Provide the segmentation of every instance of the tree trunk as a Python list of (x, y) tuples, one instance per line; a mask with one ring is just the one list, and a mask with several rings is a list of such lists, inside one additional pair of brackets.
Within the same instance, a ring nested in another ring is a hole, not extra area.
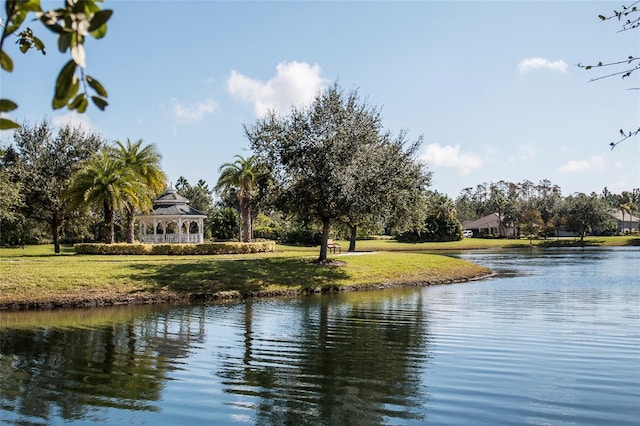
[(133, 243), (135, 238), (135, 224), (134, 215), (135, 211), (133, 206), (129, 205), (126, 207), (127, 215), (127, 230), (128, 228), (127, 237), (127, 243)]
[(330, 225), (330, 221), (327, 219), (322, 219), (323, 223), (323, 227), (321, 243), (319, 259), (318, 260), (319, 262), (323, 262), (327, 260), (327, 243), (329, 235)]
[(354, 226), (349, 225), (350, 231), (350, 242), (348, 250), (350, 252), (355, 252), (356, 250), (356, 241), (357, 229), (357, 225), (352, 225)]
[(115, 243), (115, 233), (114, 214), (113, 210), (105, 202), (104, 209), (105, 223), (108, 228), (108, 231), (106, 241), (109, 245)]
[(59, 239), (60, 229), (62, 225), (61, 221), (57, 213), (54, 213), (51, 220), (51, 228), (54, 247), (54, 252), (58, 255), (61, 251)]
[(251, 242), (252, 238), (251, 215), (251, 207), (249, 203), (243, 202), (241, 206), (241, 223), (240, 242)]

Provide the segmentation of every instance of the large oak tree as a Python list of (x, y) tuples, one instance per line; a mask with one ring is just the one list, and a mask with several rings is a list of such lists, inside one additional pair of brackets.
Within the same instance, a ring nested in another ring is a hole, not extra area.
[(68, 215), (64, 195), (71, 175), (79, 168), (79, 164), (100, 149), (104, 143), (102, 137), (94, 133), (87, 132), (80, 128), (66, 125), (57, 130), (47, 120), (34, 125), (24, 124), (14, 132), (14, 144), (8, 148), (13, 152), (13, 160), (8, 170), (15, 182), (21, 185), (24, 198), (23, 216), (48, 224), (56, 253), (60, 252), (59, 240), (62, 228)]
[[(308, 107), (292, 108), (291, 113), (283, 117), (271, 112), (251, 126), (245, 126), (245, 133), (255, 153), (263, 158), (273, 173), (274, 185), (274, 203), (282, 212), (295, 216), (304, 223), (317, 222), (323, 227), (319, 261), (327, 261), (327, 243), (332, 225), (348, 216), (353, 224), (385, 210), (389, 203), (383, 201), (391, 194), (413, 188), (418, 192), (428, 181), (428, 174), (411, 158), (416, 148), (414, 144), (405, 151), (402, 147), (402, 140), (393, 142), (388, 139), (388, 133), (383, 130), (379, 109), (360, 99), (356, 89), (345, 93), (337, 83), (318, 95)], [(410, 184), (393, 179), (394, 174), (403, 169), (394, 161), (387, 161), (391, 158), (412, 164), (418, 178)], [(397, 149), (397, 156), (388, 156), (392, 149)]]

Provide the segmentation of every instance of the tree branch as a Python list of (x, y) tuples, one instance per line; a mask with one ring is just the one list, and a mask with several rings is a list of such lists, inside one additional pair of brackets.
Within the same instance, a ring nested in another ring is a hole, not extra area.
[(616, 142), (611, 142), (609, 145), (611, 146), (611, 150), (612, 150), (619, 144), (630, 138), (639, 134), (640, 134), (640, 128), (638, 128), (638, 129), (634, 131), (630, 131), (626, 134), (623, 129), (620, 129), (620, 134), (624, 137), (620, 140)]

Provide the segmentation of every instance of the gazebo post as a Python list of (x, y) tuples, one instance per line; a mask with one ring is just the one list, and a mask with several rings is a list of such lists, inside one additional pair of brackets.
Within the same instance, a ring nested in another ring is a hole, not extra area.
[(153, 223), (153, 238), (152, 242), (153, 244), (157, 243), (157, 228), (158, 224), (156, 220), (154, 218)]

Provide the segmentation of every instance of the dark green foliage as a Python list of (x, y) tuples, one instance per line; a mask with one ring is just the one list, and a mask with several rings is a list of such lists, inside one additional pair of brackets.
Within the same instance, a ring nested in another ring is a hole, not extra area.
[(613, 220), (608, 213), (609, 209), (599, 196), (593, 193), (590, 196), (580, 193), (564, 198), (560, 212), (561, 216), (565, 219), (566, 223), (565, 230), (577, 233), (582, 241), (588, 233), (594, 233), (598, 234), (616, 228)]
[(239, 233), (239, 216), (236, 209), (228, 207), (216, 208), (209, 215), (208, 220), (210, 224), (209, 227), (212, 237), (216, 240), (237, 240)]
[(426, 210), (426, 216), (420, 224), (408, 230), (396, 234), (396, 240), (404, 242), (434, 242), (457, 241), (462, 239), (462, 227), (457, 217), (455, 206), (452, 200), (448, 196), (435, 192), (428, 192), (423, 205)]
[(305, 228), (298, 228), (287, 231), (283, 236), (282, 242), (286, 244), (298, 245), (303, 246), (317, 246), (321, 244), (322, 238), (322, 232), (316, 229), (316, 230)]
[[(64, 195), (66, 202), (70, 210), (78, 209), (82, 211), (87, 211), (91, 209), (102, 210), (105, 223), (109, 229), (106, 241), (113, 244), (116, 240), (115, 223), (119, 214), (128, 211), (131, 218), (135, 209), (150, 208), (154, 194), (140, 174), (126, 163), (110, 149), (102, 149), (101, 151), (83, 162), (80, 169), (74, 174)], [(132, 218), (131, 221), (131, 234), (133, 234)]]
[(416, 229), (398, 234), (395, 238), (399, 241), (404, 242), (434, 242), (457, 241), (462, 238), (462, 227), (459, 221), (454, 218), (440, 218), (435, 215), (429, 215), (425, 221), (422, 228)]
[(214, 207), (213, 192), (204, 180), (200, 179), (196, 185), (191, 185), (186, 178), (180, 176), (175, 185), (175, 188), (178, 193), (189, 200), (189, 205), (199, 211), (208, 214)]
[(135, 201), (130, 196), (125, 205), (124, 211), (127, 223), (127, 232), (126, 241), (133, 244), (135, 237), (134, 218), (136, 212), (145, 212), (150, 210), (153, 206), (153, 201), (156, 196), (160, 195), (167, 185), (166, 176), (160, 167), (161, 155), (154, 144), (149, 144), (143, 147), (143, 142), (141, 139), (135, 142), (131, 142), (128, 138), (126, 144), (116, 140), (114, 146), (109, 147), (108, 152), (109, 156), (113, 157), (121, 163), (121, 167), (123, 171), (127, 169), (135, 174), (137, 180), (143, 184), (144, 188), (139, 195), (143, 195)]
[[(79, 167), (80, 163), (101, 148), (104, 142), (99, 135), (86, 132), (80, 128), (66, 125), (56, 131), (50, 122), (44, 121), (32, 126), (26, 123), (13, 133), (14, 144), (5, 151), (2, 157), (0, 166), (8, 175), (10, 182), (21, 189), (22, 199), (22, 206), (16, 216), (11, 231), (14, 240), (32, 240), (37, 229), (43, 227), (48, 228), (49, 235), (59, 253), (59, 241), (69, 215), (63, 196), (71, 176)], [(36, 230), (30, 225), (36, 223)], [(16, 234), (22, 234), (19, 238)], [(5, 227), (11, 224), (6, 223)]]
[(270, 174), (267, 166), (256, 156), (252, 156), (245, 158), (239, 155), (235, 155), (236, 159), (233, 163), (225, 163), (219, 169), (220, 175), (215, 189), (226, 198), (232, 197), (237, 199), (237, 204), (240, 215), (240, 241), (249, 242), (253, 239), (253, 220), (255, 215), (253, 210), (261, 193), (261, 187), (270, 180)]
[(284, 235), (285, 235), (284, 231), (281, 227), (263, 226), (255, 226), (253, 229), (254, 238), (259, 239), (263, 239), (274, 240), (280, 242), (284, 241)]
[[(326, 244), (331, 226), (347, 218), (352, 227), (375, 222), (377, 215), (383, 216), (393, 209), (400, 211), (406, 207), (413, 191), (421, 191), (428, 182), (428, 176), (412, 158), (421, 141), (412, 144), (405, 151), (403, 134), (395, 141), (382, 129), (380, 111), (362, 102), (356, 90), (346, 93), (336, 84), (318, 95), (310, 106), (303, 108), (293, 108), (288, 116), (281, 117), (272, 112), (244, 131), (255, 153), (263, 158), (273, 174), (273, 204), (281, 212), (305, 223), (315, 222), (322, 226), (322, 240), (318, 261), (324, 261), (328, 257)], [(404, 174), (404, 164), (397, 165), (388, 159), (410, 159), (409, 174)], [(402, 201), (391, 203), (397, 193)], [(403, 179), (415, 175), (417, 179)]]

